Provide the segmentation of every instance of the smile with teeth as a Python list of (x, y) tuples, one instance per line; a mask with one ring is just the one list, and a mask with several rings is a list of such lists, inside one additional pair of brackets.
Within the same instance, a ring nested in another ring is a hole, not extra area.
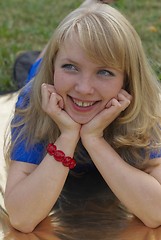
[(91, 102), (82, 101), (74, 99), (73, 100), (73, 101), (77, 106), (82, 107), (88, 107), (93, 105), (97, 102), (94, 101), (92, 102), (90, 101)]

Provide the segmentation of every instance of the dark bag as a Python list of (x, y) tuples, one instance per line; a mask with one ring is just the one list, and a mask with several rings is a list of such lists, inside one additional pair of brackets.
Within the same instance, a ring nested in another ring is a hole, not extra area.
[(40, 53), (40, 51), (27, 51), (29, 52), (24, 52), (18, 55), (14, 63), (13, 68), (13, 74), (12, 78), (14, 83), (18, 89), (20, 89), (25, 85), (29, 71), (32, 65), (36, 60)]

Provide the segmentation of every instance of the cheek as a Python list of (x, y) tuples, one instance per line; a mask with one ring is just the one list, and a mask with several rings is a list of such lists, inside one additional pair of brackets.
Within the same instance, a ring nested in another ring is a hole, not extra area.
[(64, 89), (65, 84), (64, 86), (64, 84), (63, 75), (58, 72), (55, 72), (54, 75), (54, 86), (56, 90), (57, 93), (61, 93)]
[(118, 92), (123, 88), (124, 84), (124, 76), (122, 75), (116, 79), (115, 86), (116, 91), (118, 91)]
[(107, 97), (111, 98), (112, 97), (116, 97), (118, 93), (119, 93), (122, 87), (122, 84), (116, 84), (118, 85), (114, 84), (111, 84), (107, 85), (101, 88), (100, 91), (104, 97), (105, 98), (109, 98)]

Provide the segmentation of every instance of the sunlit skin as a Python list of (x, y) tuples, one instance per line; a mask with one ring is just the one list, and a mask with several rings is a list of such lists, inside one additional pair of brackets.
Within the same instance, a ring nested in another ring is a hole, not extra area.
[[(55, 61), (54, 70), (54, 86), (45, 84), (42, 86), (47, 89), (49, 93), (48, 95), (49, 99), (51, 96), (51, 92), (56, 97), (58, 105), (59, 111), (64, 110), (71, 118), (75, 122), (81, 124), (85, 124), (91, 121), (94, 117), (100, 113), (105, 109), (107, 109), (116, 104), (116, 105), (120, 106), (120, 112), (126, 108), (129, 105), (131, 97), (127, 92), (122, 89), (124, 78), (124, 74), (116, 69), (112, 69), (107, 66), (103, 66), (95, 63), (91, 61), (82, 49), (75, 41), (69, 40), (59, 50)], [(121, 105), (125, 98), (126, 104)], [(45, 111), (47, 110), (45, 106)]]

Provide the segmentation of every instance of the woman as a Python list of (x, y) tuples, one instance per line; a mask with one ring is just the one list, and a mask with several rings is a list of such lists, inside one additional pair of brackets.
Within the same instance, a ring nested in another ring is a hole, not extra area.
[[(10, 149), (11, 161), (5, 195), (5, 202), (11, 223), (15, 228), (23, 232), (31, 232), (39, 222), (43, 220), (57, 203), (61, 205), (63, 190), (68, 186), (67, 202), (74, 193), (74, 199), (86, 198), (86, 194), (93, 200), (98, 194), (96, 189), (101, 188), (100, 198), (104, 199), (109, 187), (122, 204), (131, 212), (143, 221), (148, 227), (158, 227), (161, 223), (161, 190), (160, 165), (161, 161), (160, 108), (160, 86), (148, 63), (143, 50), (140, 39), (130, 23), (115, 9), (107, 5), (94, 4), (89, 8), (79, 8), (67, 16), (60, 24), (48, 44), (42, 60), (37, 63), (39, 69), (37, 75), (25, 86), (20, 95), (16, 108), (15, 116), (12, 122), (12, 139)], [(79, 184), (72, 187), (77, 181), (77, 174), (83, 183), (84, 178), (88, 188), (79, 189)]]

